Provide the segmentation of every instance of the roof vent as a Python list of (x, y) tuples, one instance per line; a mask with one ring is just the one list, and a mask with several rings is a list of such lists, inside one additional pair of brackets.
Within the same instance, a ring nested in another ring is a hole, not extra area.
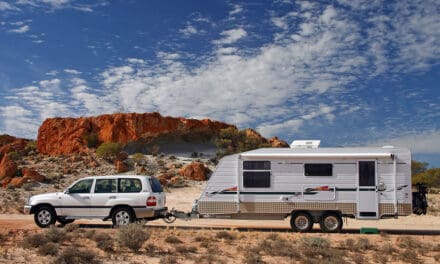
[(320, 144), (320, 140), (295, 140), (291, 143), (290, 147), (293, 148), (318, 148)]

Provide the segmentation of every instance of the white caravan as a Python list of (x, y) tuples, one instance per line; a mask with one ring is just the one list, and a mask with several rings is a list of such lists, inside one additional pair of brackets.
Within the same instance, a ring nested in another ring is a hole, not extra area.
[(323, 232), (339, 232), (342, 228), (342, 217), (361, 219), (379, 219), (410, 215), (412, 211), (411, 170), (411, 155), (408, 149), (391, 147), (361, 148), (317, 148), (316, 142), (309, 147), (294, 146), (290, 148), (264, 148), (224, 157), (219, 162), (200, 198), (196, 200), (192, 213), (202, 217), (241, 219), (284, 219), (291, 216), (290, 224), (293, 230), (300, 232), (306, 232), (312, 229), (314, 223), (319, 223)]

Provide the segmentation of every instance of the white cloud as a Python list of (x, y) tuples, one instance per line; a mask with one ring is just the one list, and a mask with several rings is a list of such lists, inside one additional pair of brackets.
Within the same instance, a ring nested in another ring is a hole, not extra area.
[(69, 74), (77, 75), (81, 74), (81, 72), (77, 70), (73, 69), (66, 69), (63, 71)]
[(184, 29), (179, 30), (179, 32), (183, 34), (183, 35), (187, 37), (198, 33), (199, 32), (195, 27), (191, 25), (187, 25)]
[(242, 12), (243, 11), (243, 7), (241, 5), (235, 4), (233, 8), (234, 9), (230, 11), (229, 14), (231, 16), (233, 16)]
[(30, 29), (31, 28), (27, 25), (24, 25), (18, 28), (9, 30), (9, 32), (14, 33), (19, 33), (19, 34), (28, 32)]
[(378, 141), (370, 144), (370, 145), (381, 146), (388, 145), (392, 145), (398, 147), (405, 147), (410, 149), (413, 153), (424, 154), (435, 153), (439, 153), (440, 149), (440, 130), (432, 130), (430, 131), (424, 131), (420, 133), (416, 133), (409, 135), (402, 136), (385, 140)]
[(220, 34), (224, 37), (222, 39), (216, 40), (212, 43), (219, 44), (230, 44), (234, 43), (243, 38), (247, 36), (247, 32), (242, 28), (236, 28), (238, 29), (233, 29), (224, 31)]
[(0, 11), (16, 11), (20, 10), (18, 8), (14, 6), (9, 3), (2, 1), (0, 1)]

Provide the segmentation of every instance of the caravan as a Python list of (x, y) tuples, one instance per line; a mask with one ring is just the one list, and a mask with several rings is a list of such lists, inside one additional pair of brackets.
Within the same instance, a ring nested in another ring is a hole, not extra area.
[(342, 217), (361, 219), (379, 219), (410, 215), (413, 211), (411, 185), (411, 155), (409, 149), (389, 147), (333, 148), (318, 148), (319, 141), (293, 142), (291, 148), (264, 148), (227, 156), (221, 159), (199, 199), (195, 201), (192, 213), (202, 217), (238, 219), (285, 219), (289, 216), (292, 229), (299, 232), (311, 231), (314, 223), (319, 223), (323, 232), (340, 232), (343, 224)]

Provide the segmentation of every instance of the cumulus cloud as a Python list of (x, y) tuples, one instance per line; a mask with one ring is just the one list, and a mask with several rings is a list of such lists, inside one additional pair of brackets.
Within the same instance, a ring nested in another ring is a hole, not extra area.
[(247, 36), (247, 32), (242, 28), (236, 28), (238, 29), (233, 29), (224, 31), (219, 34), (223, 36), (223, 38), (214, 41), (215, 44), (231, 44)]
[(20, 34), (28, 32), (30, 29), (31, 28), (27, 25), (25, 25), (21, 26), (21, 27), (9, 30), (9, 32), (13, 33), (17, 33)]
[(198, 33), (199, 32), (195, 27), (191, 25), (187, 25), (186, 27), (178, 31), (181, 33), (185, 36), (187, 37)]
[(438, 153), (440, 149), (440, 130), (433, 130), (429, 131), (425, 131), (420, 133), (407, 135), (391, 138), (385, 140), (377, 141), (369, 145), (379, 146), (392, 145), (398, 147), (405, 147), (410, 149), (414, 153), (423, 154)]
[(19, 10), (18, 8), (13, 5), (12, 5), (9, 3), (2, 1), (0, 1), (0, 11), (15, 11)]
[(73, 69), (65, 69), (64, 72), (67, 72), (65, 73), (76, 75), (81, 74), (81, 72), (77, 70)]
[[(35, 86), (15, 90), (16, 99), (10, 98), (10, 106), (3, 111), (3, 116), (8, 116), (2, 124), (8, 130), (13, 121), (13, 109), (20, 118), (28, 118), (28, 113), (20, 109), (31, 109), (37, 120), (42, 121), (42, 117), (53, 115), (69, 115), (110, 113), (122, 109), (139, 112), (158, 111), (166, 115), (182, 116), (199, 118), (208, 117), (232, 123), (242, 127), (255, 127), (266, 136), (293, 133), (319, 120), (320, 128), (330, 124), (339, 117), (346, 118), (351, 115), (357, 115), (360, 110), (366, 116), (372, 108), (363, 99), (355, 96), (343, 97), (354, 90), (369, 89), (353, 85), (356, 81), (363, 80), (379, 75), (386, 76), (401, 71), (407, 72), (425, 70), (437, 63), (440, 57), (438, 50), (440, 21), (432, 6), (435, 2), (426, 1), (429, 4), (406, 6), (399, 1), (390, 8), (391, 12), (385, 12), (368, 5), (350, 6), (343, 9), (330, 5), (322, 8), (313, 3), (302, 1), (299, 5), (300, 13), (273, 14), (267, 25), (277, 27), (278, 38), (263, 44), (247, 53), (241, 53), (245, 48), (239, 41), (254, 33), (251, 26), (235, 25), (228, 24), (228, 30), (221, 31), (221, 38), (210, 42), (212, 50), (196, 65), (186, 65), (183, 53), (177, 49), (171, 52), (158, 51), (154, 59), (131, 58), (123, 59), (120, 64), (109, 66), (100, 72), (95, 79), (98, 83), (90, 83), (77, 74), (37, 82)], [(370, 9), (363, 18), (360, 10)], [(50, 112), (38, 105), (49, 105)], [(433, 140), (436, 134), (428, 134)]]

